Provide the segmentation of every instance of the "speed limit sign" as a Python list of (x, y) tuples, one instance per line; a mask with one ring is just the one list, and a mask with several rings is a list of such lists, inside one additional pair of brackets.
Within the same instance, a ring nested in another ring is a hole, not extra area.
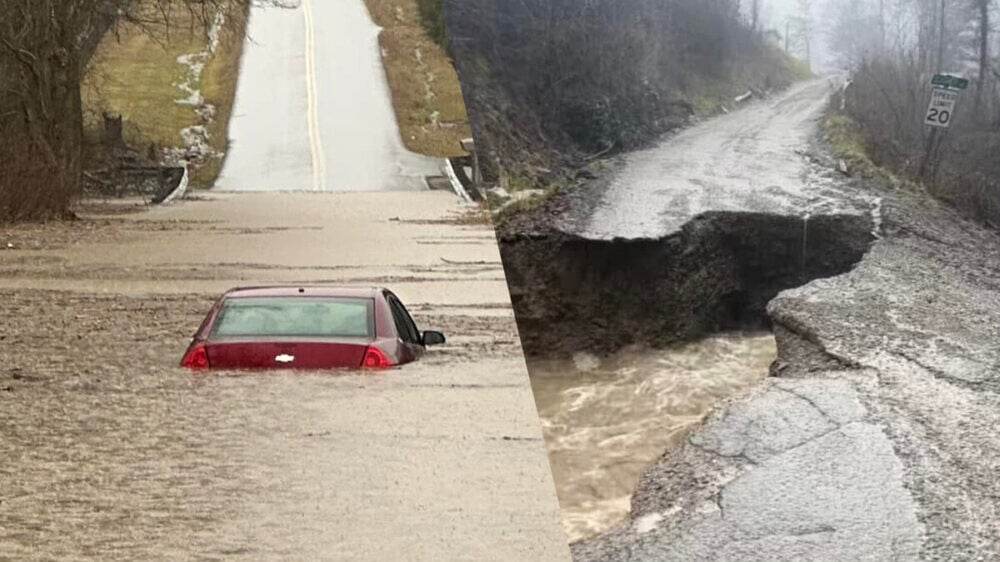
[(959, 92), (943, 88), (933, 88), (930, 104), (924, 121), (925, 125), (943, 128), (949, 127), (953, 119), (955, 107), (959, 96)]

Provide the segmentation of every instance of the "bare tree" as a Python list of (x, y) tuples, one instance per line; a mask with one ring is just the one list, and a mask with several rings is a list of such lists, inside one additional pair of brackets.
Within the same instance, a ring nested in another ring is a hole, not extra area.
[(786, 23), (786, 43), (785, 50), (790, 53), (796, 51), (812, 68), (812, 35), (813, 31), (812, 18), (812, 0), (798, 0), (797, 7), (799, 14), (789, 17)]
[(80, 189), (82, 176), (83, 119), (81, 86), (87, 66), (103, 37), (123, 22), (130, 22), (150, 32), (169, 24), (173, 10), (187, 10), (207, 26), (220, 10), (244, 9), (246, 0), (0, 0), (0, 101), (0, 160), (8, 167), (13, 159), (23, 170), (20, 178), (10, 174), (0, 174), (0, 219), (34, 218), (62, 215)]
[(837, 0), (828, 4), (828, 39), (830, 50), (839, 66), (845, 69), (855, 70), (865, 62), (880, 53), (879, 43), (880, 39), (878, 14), (872, 5), (868, 0)]
[(938, 12), (938, 18), (937, 22), (938, 32), (938, 47), (935, 68), (937, 72), (943, 71), (945, 60), (946, 33), (947, 25), (947, 0), (940, 0), (940, 8)]
[(879, 0), (879, 54), (884, 55), (886, 51), (886, 13), (885, 0)]
[[(853, 85), (844, 106), (848, 115), (857, 123), (874, 162), (892, 168), (894, 172), (925, 184), (935, 194), (972, 216), (1000, 224), (1000, 160), (996, 156), (1000, 148), (1000, 66), (1000, 42), (991, 31), (998, 14), (995, 0), (880, 0), (830, 0), (843, 8), (834, 14), (841, 23), (833, 35), (847, 47), (842, 54), (847, 59), (858, 50), (849, 40), (866, 34), (855, 16), (866, 8), (864, 1), (874, 8), (879, 24), (875, 32), (881, 45), (881, 21), (893, 22), (892, 37), (887, 37), (885, 51), (876, 56), (864, 57), (854, 68)], [(929, 74), (944, 72), (964, 72), (974, 79), (974, 100), (960, 100), (947, 130), (923, 126), (923, 118), (931, 88)]]

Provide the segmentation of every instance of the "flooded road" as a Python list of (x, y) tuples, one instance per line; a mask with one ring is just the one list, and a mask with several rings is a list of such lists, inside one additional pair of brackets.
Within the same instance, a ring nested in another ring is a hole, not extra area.
[[(472, 559), (501, 559), (482, 526), (537, 500), (528, 489), (513, 487), (498, 494), (489, 487), (532, 464), (534, 440), (519, 446), (503, 439), (514, 427), (502, 431), (477, 409), (481, 399), (495, 400), (497, 412), (509, 419), (527, 416), (506, 399), (516, 372), (495, 361), (488, 365), (494, 375), (475, 377), (479, 387), (442, 391), (462, 377), (440, 378), (440, 366), (421, 365), (384, 376), (314, 375), (288, 373), (194, 377), (178, 369), (152, 367), (99, 369), (66, 379), (33, 371), (3, 382), (0, 454), (4, 460), (0, 473), (0, 560), (94, 559), (109, 560), (189, 559), (194, 552), (200, 557), (245, 560), (390, 560), (407, 551), (413, 559), (438, 559), (442, 543), (457, 546)], [(517, 532), (536, 545), (545, 542), (545, 522), (527, 514)], [(464, 491), (480, 489), (485, 495), (472, 502)], [(176, 355), (163, 353), (156, 363), (173, 364)], [(448, 474), (448, 486), (432, 484)], [(101, 349), (87, 349), (99, 357)]]
[[(569, 554), (493, 231), (489, 225), (471, 220), (452, 194), (426, 192), (394, 194), (210, 194), (146, 212), (86, 212), (79, 222), (0, 228), (0, 273), (0, 529), (0, 560), (178, 560), (187, 559), (278, 560), (569, 560)], [(195, 376), (176, 367), (191, 335), (218, 294), (232, 286), (276, 283), (386, 285), (397, 291), (422, 329), (441, 329), (449, 343), (430, 350), (422, 361), (383, 374), (289, 373)]]
[(768, 333), (729, 333), (663, 350), (632, 348), (603, 359), (582, 352), (569, 360), (529, 359), (529, 370), (563, 514), (564, 525), (571, 542), (591, 537), (614, 528), (630, 510), (630, 496), (644, 470), (666, 451), (676, 448), (692, 428), (723, 399), (740, 395), (765, 377), (777, 354), (774, 337)]

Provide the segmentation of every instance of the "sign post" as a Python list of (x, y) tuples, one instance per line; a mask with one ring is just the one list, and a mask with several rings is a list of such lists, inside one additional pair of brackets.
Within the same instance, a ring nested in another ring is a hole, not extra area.
[(924, 125), (932, 127), (927, 140), (924, 158), (922, 160), (919, 174), (921, 178), (926, 177), (927, 171), (933, 157), (940, 145), (939, 131), (943, 129), (948, 130), (953, 119), (957, 102), (962, 91), (968, 88), (969, 80), (961, 77), (945, 74), (935, 74), (930, 82), (933, 87), (930, 103), (924, 119)]

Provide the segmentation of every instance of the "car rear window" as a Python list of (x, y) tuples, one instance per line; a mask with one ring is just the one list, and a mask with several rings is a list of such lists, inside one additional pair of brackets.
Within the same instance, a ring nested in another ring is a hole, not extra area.
[(226, 299), (212, 330), (212, 337), (240, 337), (263, 336), (288, 337), (331, 337), (372, 338), (374, 334), (373, 299), (353, 298), (278, 297), (240, 297)]

